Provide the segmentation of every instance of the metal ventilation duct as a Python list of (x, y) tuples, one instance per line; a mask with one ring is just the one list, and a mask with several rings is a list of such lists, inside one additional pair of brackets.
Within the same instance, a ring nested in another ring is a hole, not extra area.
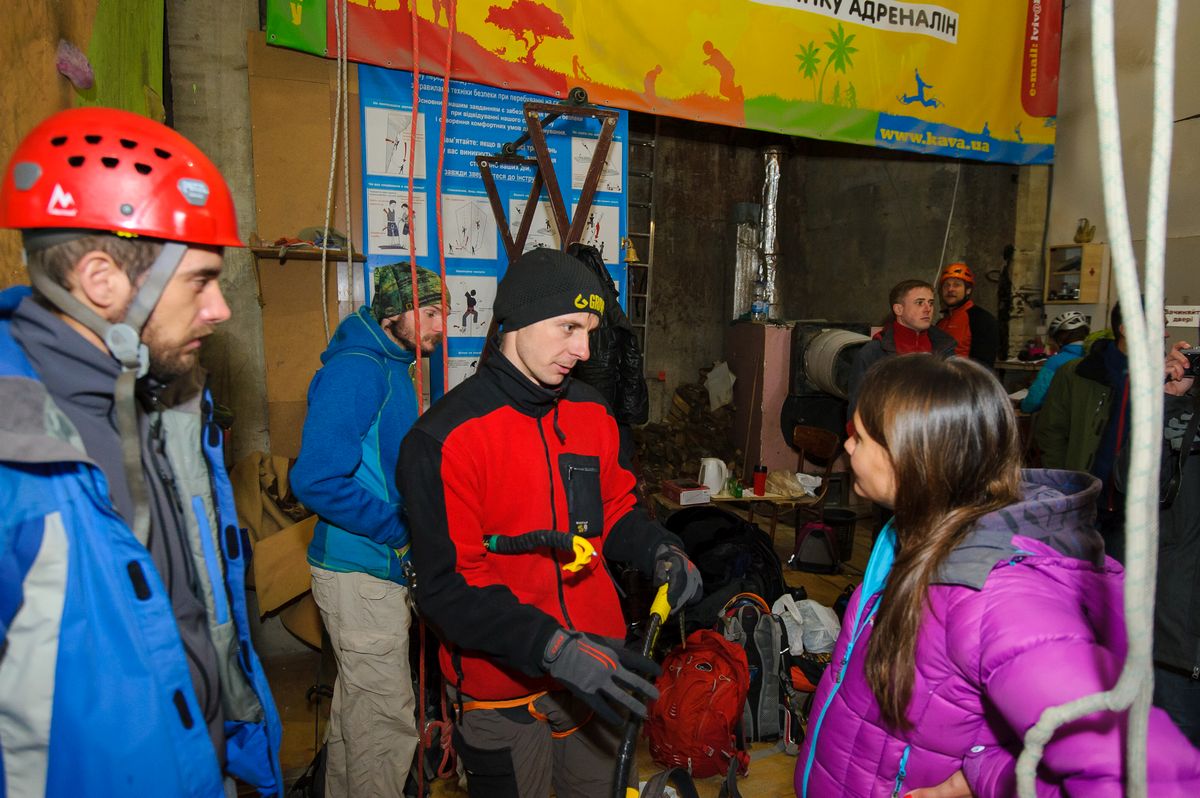
[(761, 278), (765, 283), (768, 303), (768, 318), (780, 318), (782, 314), (779, 301), (778, 278), (778, 260), (779, 256), (778, 235), (778, 196), (782, 162), (785, 151), (780, 147), (768, 147), (763, 150), (764, 170), (764, 181), (762, 193), (761, 250), (762, 255)]

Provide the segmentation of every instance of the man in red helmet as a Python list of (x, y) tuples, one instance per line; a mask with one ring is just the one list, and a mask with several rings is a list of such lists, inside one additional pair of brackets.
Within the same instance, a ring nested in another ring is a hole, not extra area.
[(283, 793), (278, 756), (281, 729), (262, 668), (251, 644), (244, 595), (244, 550), (209, 395), (196, 365), (201, 342), (231, 315), (218, 283), (225, 246), (241, 246), (230, 191), (216, 168), (192, 143), (163, 125), (127, 112), (92, 107), (61, 112), (40, 123), (16, 148), (0, 185), (0, 227), (20, 230), (32, 285), (0, 292), (0, 492), (5, 508), (0, 533), (0, 761), (8, 795), (193, 796), (224, 798), (239, 777), (269, 796)]
[(955, 354), (961, 357), (969, 357), (981, 363), (990, 369), (994, 367), (998, 349), (998, 325), (994, 316), (986, 310), (974, 304), (971, 298), (974, 286), (974, 275), (965, 263), (958, 262), (947, 265), (939, 279), (939, 291), (943, 306), (943, 318), (936, 323), (938, 328), (950, 334), (957, 342)]

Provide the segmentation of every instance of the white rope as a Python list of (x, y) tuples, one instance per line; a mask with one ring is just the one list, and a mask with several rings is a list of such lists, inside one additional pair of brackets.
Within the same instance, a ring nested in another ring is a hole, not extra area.
[(326, 340), (331, 337), (326, 292), (330, 225), (333, 211), (333, 192), (335, 180), (337, 156), (340, 134), (343, 142), (343, 164), (346, 182), (345, 192), (346, 214), (346, 253), (348, 267), (352, 262), (352, 245), (351, 241), (348, 154), (348, 121), (342, 131), (342, 116), (348, 117), (348, 84), (346, 80), (347, 0), (338, 0), (332, 4), (335, 24), (335, 38), (337, 42), (335, 102), (326, 207), (321, 248), (321, 267), (320, 302)]
[(939, 290), (938, 282), (941, 272), (945, 265), (945, 257), (954, 213), (961, 174), (962, 163), (961, 160), (956, 162), (956, 175), (950, 208), (945, 229), (942, 248), (933, 278), (930, 282), (935, 288), (935, 294)]
[(1139, 798), (1147, 796), (1146, 754), (1149, 704), (1153, 685), (1152, 658), (1153, 607), (1158, 541), (1158, 477), (1162, 427), (1163, 255), (1171, 141), (1176, 0), (1159, 0), (1157, 7), (1153, 138), (1147, 221), (1145, 300), (1140, 295), (1125, 196), (1115, 78), (1112, 0), (1093, 0), (1092, 57), (1099, 133), (1103, 194), (1129, 360), (1132, 429), (1130, 469), (1125, 511), (1126, 566), (1124, 608), (1129, 650), (1126, 663), (1114, 688), (1045, 710), (1036, 725), (1028, 731), (1016, 771), (1021, 798), (1036, 796), (1036, 771), (1045, 746), (1060, 726), (1101, 710), (1118, 711), (1130, 708), (1126, 748), (1127, 795)]

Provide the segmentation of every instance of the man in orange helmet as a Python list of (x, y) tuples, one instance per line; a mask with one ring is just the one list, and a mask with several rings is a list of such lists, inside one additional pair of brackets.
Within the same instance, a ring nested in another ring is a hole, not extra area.
[(153, 796), (223, 798), (235, 789), (234, 777), (254, 785), (262, 795), (282, 795), (279, 719), (249, 633), (244, 581), (245, 550), (223, 461), (222, 438), (197, 363), (201, 342), (231, 315), (218, 284), (225, 246), (241, 246), (230, 189), (212, 162), (183, 135), (141, 116), (102, 107), (59, 112), (33, 129), (16, 147), (0, 183), (0, 227), (20, 230), (31, 283), (0, 292), (0, 493), (5, 509), (0, 528), (0, 794), (59, 796)]
[(939, 278), (939, 292), (943, 306), (943, 317), (937, 324), (938, 328), (950, 334), (957, 342), (955, 354), (961, 357), (969, 357), (990, 368), (994, 367), (999, 345), (997, 320), (990, 312), (974, 304), (971, 298), (974, 286), (974, 275), (965, 263), (959, 262), (947, 265)]

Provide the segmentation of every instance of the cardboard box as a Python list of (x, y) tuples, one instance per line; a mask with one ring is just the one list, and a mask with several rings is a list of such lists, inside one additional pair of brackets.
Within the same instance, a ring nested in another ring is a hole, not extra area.
[(683, 506), (708, 503), (711, 498), (707, 487), (693, 479), (677, 479), (664, 481), (661, 485), (661, 491), (665, 497), (678, 504)]

